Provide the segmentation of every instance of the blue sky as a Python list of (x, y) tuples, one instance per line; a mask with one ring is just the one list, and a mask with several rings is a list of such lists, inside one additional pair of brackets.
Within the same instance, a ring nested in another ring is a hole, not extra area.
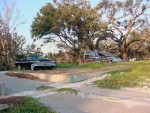
[[(16, 6), (20, 11), (21, 20), (19, 21), (23, 21), (26, 20), (26, 24), (23, 24), (17, 27), (17, 30), (18, 34), (23, 35), (26, 39), (26, 45), (29, 44), (33, 43), (32, 42), (30, 31), (30, 27), (34, 18), (35, 17), (37, 12), (39, 11), (41, 7), (45, 5), (45, 4), (49, 2), (52, 3), (53, 0), (7, 0), (8, 4), (9, 4), (13, 1), (15, 1), (16, 5)], [(45, 53), (50, 52), (54, 52), (54, 48), (57, 53), (57, 49), (54, 45), (56, 44), (51, 44), (53, 43), (49, 44), (48, 44), (43, 47), (42, 46), (42, 51)], [(98, 0), (91, 0), (92, 6), (93, 6), (100, 1)], [(3, 1), (5, 0), (0, 0), (0, 10), (2, 10), (3, 5)], [(42, 44), (42, 40), (40, 40), (35, 43), (39, 46)]]

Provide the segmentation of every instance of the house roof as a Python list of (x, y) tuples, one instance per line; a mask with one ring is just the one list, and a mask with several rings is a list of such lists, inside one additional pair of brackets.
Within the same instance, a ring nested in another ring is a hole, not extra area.
[(93, 51), (87, 51), (89, 52), (84, 52), (84, 55), (92, 55), (96, 53), (98, 53), (103, 56), (111, 57), (115, 56), (109, 52), (105, 52)]
[(92, 55), (96, 53), (97, 53), (99, 52), (91, 51), (87, 51), (89, 52), (84, 52), (84, 55)]
[(104, 56), (111, 57), (115, 56), (109, 52), (97, 52), (100, 54)]

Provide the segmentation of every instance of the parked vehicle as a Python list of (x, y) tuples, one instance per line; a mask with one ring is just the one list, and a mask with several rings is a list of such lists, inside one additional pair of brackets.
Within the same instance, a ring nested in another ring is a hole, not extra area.
[(112, 60), (112, 59), (108, 57), (113, 57), (114, 55), (108, 52), (104, 52), (94, 51), (87, 51), (89, 52), (84, 52), (83, 55), (82, 63), (89, 62), (97, 62), (98, 60), (98, 62), (102, 61), (107, 62), (111, 62)]
[(98, 57), (92, 57), (89, 59), (84, 59), (83, 58), (82, 63), (89, 62), (110, 62), (112, 60), (107, 58), (106, 58), (102, 56)]
[(115, 63), (121, 62), (123, 61), (119, 58), (113, 57), (107, 57), (112, 61), (110, 62)]
[(48, 59), (42, 57), (44, 56), (41, 55), (28, 55), (30, 56), (25, 56), (24, 58), (20, 60), (15, 62), (15, 66), (18, 67), (19, 70), (21, 70), (21, 68), (30, 68), (32, 70), (40, 69), (44, 68), (51, 69), (55, 67), (57, 65), (55, 63)]

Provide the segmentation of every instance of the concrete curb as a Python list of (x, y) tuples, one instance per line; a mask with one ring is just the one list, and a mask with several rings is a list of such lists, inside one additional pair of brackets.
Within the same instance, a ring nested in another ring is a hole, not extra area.
[(5, 84), (2, 82), (0, 82), (0, 96), (4, 96), (5, 94)]

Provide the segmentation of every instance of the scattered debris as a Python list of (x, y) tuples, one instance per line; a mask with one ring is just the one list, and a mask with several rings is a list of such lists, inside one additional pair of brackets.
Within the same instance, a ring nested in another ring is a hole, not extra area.
[(16, 105), (21, 103), (22, 97), (12, 96), (13, 97), (1, 98), (0, 99), (0, 104), (6, 104), (10, 106)]
[(12, 96), (13, 97), (0, 98), (0, 110), (4, 110), (9, 108), (15, 105), (21, 104), (22, 102), (22, 97)]
[(5, 75), (13, 77), (21, 78), (33, 80), (40, 80), (40, 78), (29, 74), (21, 73), (6, 73)]

